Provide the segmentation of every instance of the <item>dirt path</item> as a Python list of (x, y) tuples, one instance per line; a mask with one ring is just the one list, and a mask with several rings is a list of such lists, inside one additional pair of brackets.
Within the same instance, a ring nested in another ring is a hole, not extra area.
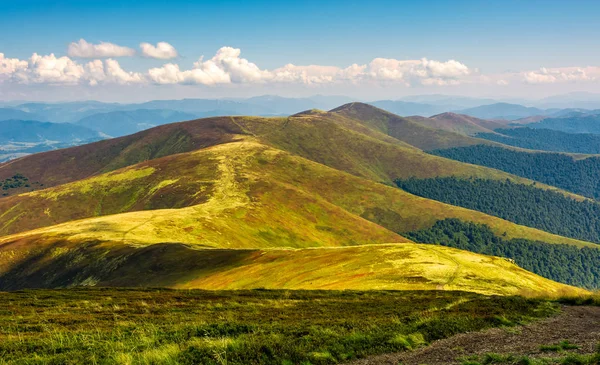
[(525, 355), (533, 357), (543, 357), (552, 356), (551, 353), (540, 352), (540, 345), (555, 344), (563, 340), (579, 345), (580, 349), (574, 351), (585, 354), (594, 353), (596, 344), (600, 341), (600, 307), (577, 307), (565, 306), (562, 313), (555, 317), (520, 327), (507, 329), (492, 329), (484, 331), (457, 335), (450, 338), (433, 342), (430, 346), (414, 351), (375, 356), (355, 361), (349, 364), (356, 365), (394, 364), (413, 365), (424, 364), (430, 365), (445, 364), (460, 364), (459, 359), (466, 356), (478, 354), (495, 353), (521, 355)]

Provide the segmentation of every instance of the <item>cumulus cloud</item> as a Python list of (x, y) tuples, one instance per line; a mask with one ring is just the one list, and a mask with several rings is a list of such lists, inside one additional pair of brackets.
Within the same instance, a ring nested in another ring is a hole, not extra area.
[(211, 85), (235, 83), (258, 83), (266, 81), (270, 76), (269, 71), (261, 70), (255, 64), (250, 62), (246, 59), (240, 57), (241, 51), (230, 47), (223, 47), (217, 51), (215, 56), (205, 62), (202, 57), (194, 64), (192, 69), (181, 71), (178, 65), (170, 63), (158, 68), (153, 68), (148, 71), (149, 78), (154, 82), (158, 84), (174, 84), (178, 83)]
[(155, 46), (149, 43), (141, 43), (140, 45), (141, 51), (143, 56), (151, 58), (162, 59), (170, 59), (178, 57), (178, 53), (173, 46), (166, 42), (160, 42)]
[(10, 76), (18, 71), (22, 71), (27, 69), (28, 65), (28, 61), (21, 60), (14, 58), (6, 58), (4, 54), (0, 52), (0, 77), (5, 76), (5, 77)]
[(47, 55), (39, 55), (35, 52), (28, 62), (28, 68), (18, 70), (12, 75), (17, 79), (23, 83), (34, 83), (39, 84), (43, 83), (50, 84), (77, 84), (81, 78), (85, 75), (85, 71), (84, 67), (78, 64), (66, 56), (61, 57), (57, 57), (53, 54)]
[(539, 84), (563, 82), (586, 81), (591, 81), (596, 79), (600, 74), (600, 67), (576, 67), (554, 68), (544, 68), (544, 67), (537, 70), (523, 73), (523, 78), (525, 82), (532, 84)]
[(97, 44), (88, 43), (85, 39), (81, 39), (77, 42), (72, 42), (68, 47), (68, 54), (70, 57), (89, 58), (98, 58), (121, 57), (129, 57), (135, 55), (135, 50), (130, 48), (117, 45), (112, 43), (104, 42)]
[(290, 64), (271, 70), (262, 70), (255, 64), (242, 57), (240, 49), (229, 47), (223, 47), (210, 59), (205, 61), (201, 58), (190, 70), (181, 70), (178, 65), (171, 63), (149, 70), (148, 74), (151, 81), (158, 84), (201, 84), (206, 85), (250, 83), (298, 83), (310, 85), (328, 84), (339, 82), (348, 82), (355, 83), (367, 81), (376, 82), (402, 83), (408, 86), (416, 84), (431, 85), (449, 85), (458, 83), (472, 72), (466, 65), (454, 60), (443, 62), (425, 59), (417, 60), (401, 60), (377, 58), (366, 65), (354, 64), (345, 68), (333, 66), (311, 65), (305, 66)]
[(461, 78), (468, 76), (471, 72), (467, 66), (455, 60), (451, 60), (444, 62), (437, 61), (424, 58), (420, 60), (402, 60), (377, 58), (369, 63), (367, 73), (371, 79), (387, 82), (388, 81), (404, 83), (408, 86), (416, 84), (431, 85), (447, 85), (459, 83)]
[[(186, 69), (173, 62), (144, 71), (135, 72), (124, 70), (114, 58), (105, 57), (110, 54), (132, 54), (130, 49), (125, 53), (118, 51), (121, 47), (106, 43), (96, 45), (88, 43), (82, 39), (69, 52), (80, 57), (90, 57), (94, 55), (99, 57), (83, 64), (68, 56), (42, 55), (35, 53), (27, 60), (7, 57), (0, 52), (0, 82), (15, 82), (25, 84), (39, 84), (43, 83), (64, 85), (87, 84), (91, 85), (110, 84), (187, 84), (212, 86), (232, 84), (301, 84), (306, 85), (357, 84), (402, 85), (409, 87), (420, 85), (437, 86), (467, 84), (507, 85), (521, 82), (540, 84), (596, 81), (600, 79), (600, 67), (580, 67), (542, 68), (538, 70), (520, 72), (516, 71), (494, 74), (483, 74), (456, 60), (439, 61), (426, 59), (404, 60), (385, 58), (376, 58), (365, 64), (353, 64), (345, 68), (336, 66), (287, 64), (278, 68), (264, 69), (242, 56), (240, 48), (222, 47), (210, 59), (200, 58), (190, 68)], [(161, 42), (155, 46), (145, 43), (141, 45), (142, 55), (162, 59), (175, 57), (178, 53), (169, 43)]]
[(0, 53), (0, 81), (8, 80), (23, 84), (74, 85), (84, 83), (94, 86), (103, 83), (130, 84), (147, 82), (146, 77), (141, 73), (124, 71), (116, 60), (112, 59), (102, 60), (93, 60), (84, 65), (78, 63), (67, 56), (57, 57), (53, 54), (47, 55), (39, 55), (35, 53), (27, 60), (5, 58), (4, 54)]
[(108, 59), (104, 61), (100, 60), (96, 60), (89, 62), (86, 66), (86, 72), (82, 80), (86, 80), (90, 85), (94, 86), (100, 83), (111, 83), (123, 85), (143, 83), (147, 80), (145, 78), (141, 73), (124, 71), (117, 60), (112, 59)]

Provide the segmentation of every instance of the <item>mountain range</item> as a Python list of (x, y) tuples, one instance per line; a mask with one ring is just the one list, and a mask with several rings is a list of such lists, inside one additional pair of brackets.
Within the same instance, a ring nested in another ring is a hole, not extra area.
[[(364, 103), (351, 103), (326, 111), (312, 109), (285, 117), (225, 116), (161, 125), (134, 134), (70, 148), (31, 155), (0, 165), (0, 181), (4, 195), (0, 200), (0, 254), (7, 258), (0, 266), (0, 289), (86, 285), (155, 286), (218, 289), (230, 288), (455, 289), (491, 294), (578, 292), (572, 285), (595, 287), (599, 279), (585, 271), (585, 264), (596, 257), (599, 237), (579, 233), (566, 221), (562, 236), (535, 220), (517, 221), (509, 214), (464, 207), (466, 200), (450, 204), (396, 187), (396, 181), (445, 179), (496, 184), (538, 195), (542, 201), (567, 200), (573, 216), (595, 207), (584, 196), (502, 171), (440, 157), (425, 151), (500, 145), (469, 135), (501, 124), (448, 114), (435, 117), (433, 124), (401, 117)], [(450, 219), (488, 229), (491, 239), (520, 247), (520, 251), (502, 253), (506, 258), (492, 257), (483, 248), (441, 247), (427, 242), (435, 227)], [(555, 269), (573, 254), (584, 267), (573, 266), (567, 274)], [(528, 208), (529, 202), (505, 201), (503, 207), (507, 213)], [(528, 255), (534, 250), (551, 250), (534, 265)]]

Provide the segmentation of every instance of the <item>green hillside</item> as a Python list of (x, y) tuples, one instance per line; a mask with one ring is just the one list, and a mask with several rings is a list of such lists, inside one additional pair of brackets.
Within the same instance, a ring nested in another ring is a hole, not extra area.
[[(592, 243), (564, 237), (523, 226), (479, 212), (419, 197), (387, 184), (397, 178), (459, 177), (513, 181), (517, 185), (532, 182), (499, 171), (434, 156), (376, 129), (371, 122), (345, 116), (347, 106), (334, 112), (309, 111), (286, 118), (231, 117), (206, 119), (162, 126), (130, 136), (18, 160), (0, 166), (4, 174), (21, 169), (31, 191), (0, 198), (0, 288), (59, 287), (76, 285), (155, 286), (208, 288), (287, 288), (463, 290), (492, 294), (513, 294), (523, 290), (540, 294), (573, 290), (564, 285), (530, 274), (503, 260), (432, 246), (415, 246), (404, 235), (433, 227), (437, 222), (449, 218), (485, 225), (498, 236), (582, 247), (597, 247)], [(311, 269), (309, 264), (322, 262), (324, 267)], [(41, 164), (58, 164), (54, 170)], [(83, 172), (75, 168), (87, 162)], [(18, 185), (16, 193), (26, 188)], [(381, 113), (370, 106), (368, 111)]]
[(445, 112), (428, 118), (424, 117), (409, 117), (408, 119), (425, 126), (436, 129), (443, 130), (469, 136), (474, 136), (480, 133), (492, 133), (496, 129), (504, 127), (507, 125), (506, 121), (497, 121), (481, 119), (465, 115), (449, 112)]
[[(123, 232), (127, 232), (127, 240), (138, 242), (161, 242), (168, 240), (201, 244), (213, 247), (230, 247), (227, 242), (235, 242), (234, 247), (284, 247), (328, 246), (325, 242), (339, 242), (335, 246), (354, 241), (360, 244), (371, 242), (406, 242), (392, 232), (400, 233), (430, 227), (438, 220), (451, 217), (487, 224), (495, 231), (516, 238), (538, 238), (547, 242), (590, 245), (584, 242), (565, 238), (521, 226), (481, 213), (414, 196), (399, 189), (354, 176), (258, 143), (248, 141), (228, 143), (194, 152), (157, 159), (110, 173), (49, 189), (0, 199), (0, 233), (6, 235), (64, 223), (60, 226), (47, 228), (48, 232), (59, 233), (72, 238), (77, 237), (123, 240)], [(354, 232), (363, 227), (365, 231), (358, 237), (344, 231)]]
[(336, 114), (359, 121), (370, 128), (377, 130), (396, 139), (407, 143), (423, 150), (426, 150), (464, 146), (483, 143), (482, 141), (468, 136), (451, 131), (427, 126), (382, 110), (370, 105), (362, 103), (353, 103), (344, 105), (330, 111)]

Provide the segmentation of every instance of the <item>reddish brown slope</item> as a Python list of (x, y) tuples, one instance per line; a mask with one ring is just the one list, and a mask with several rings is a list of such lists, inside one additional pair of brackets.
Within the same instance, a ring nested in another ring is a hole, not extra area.
[[(92, 176), (99, 173), (112, 171), (144, 161), (179, 153), (186, 152), (228, 142), (236, 139), (236, 135), (246, 134), (230, 117), (219, 117), (171, 124), (160, 126), (131, 135), (70, 148), (36, 154), (0, 164), (0, 181), (19, 173), (23, 174), (32, 182), (39, 182), (45, 187), (54, 186)], [(23, 188), (8, 191), (10, 195), (30, 190)]]

